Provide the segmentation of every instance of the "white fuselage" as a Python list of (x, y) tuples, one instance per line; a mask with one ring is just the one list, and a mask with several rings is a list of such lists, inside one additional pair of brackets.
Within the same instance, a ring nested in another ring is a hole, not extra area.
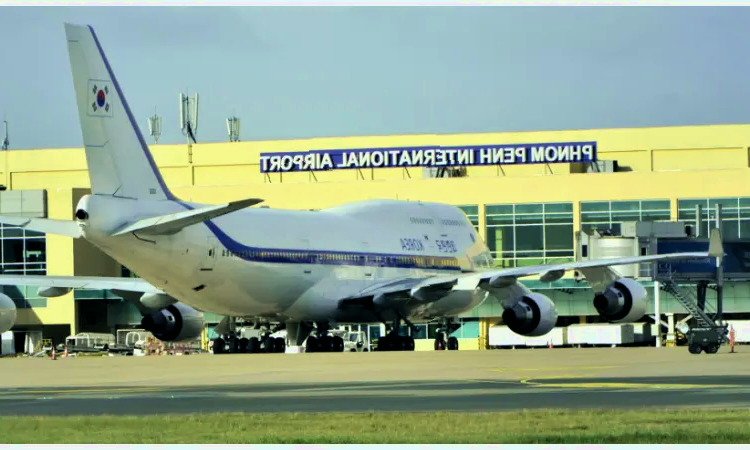
[[(318, 211), (300, 211), (251, 208), (228, 214), (201, 224), (187, 227), (173, 235), (148, 236), (135, 234), (108, 237), (113, 232), (136, 219), (179, 212), (203, 206), (173, 201), (141, 201), (102, 196), (85, 196), (77, 207), (88, 211), (88, 220), (82, 225), (85, 238), (147, 281), (160, 288), (174, 298), (200, 310), (228, 316), (277, 318), (283, 320), (377, 321), (370, 311), (341, 311), (337, 306), (340, 299), (354, 296), (367, 287), (395, 279), (476, 271), (493, 266), (490, 253), (462, 211), (450, 205), (386, 200), (371, 200)], [(457, 285), (449, 295), (424, 307), (413, 307), (403, 313), (413, 320), (428, 319), (444, 315), (456, 315), (474, 308), (484, 300), (485, 292)]]

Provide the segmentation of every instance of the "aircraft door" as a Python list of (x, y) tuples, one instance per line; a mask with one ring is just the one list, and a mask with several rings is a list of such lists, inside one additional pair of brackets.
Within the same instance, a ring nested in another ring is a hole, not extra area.
[(360, 288), (363, 289), (372, 284), (378, 277), (378, 273), (382, 262), (375, 256), (370, 254), (370, 247), (369, 242), (363, 241), (361, 245), (363, 254), (358, 256), (362, 263), (360, 273), (360, 277), (358, 277), (360, 281)]
[(313, 274), (313, 269), (316, 263), (316, 257), (311, 251), (310, 242), (308, 238), (303, 238), (301, 241), (301, 249), (304, 253), (303, 254), (305, 264), (303, 264), (304, 269), (303, 269), (305, 277)]
[(216, 263), (218, 257), (219, 245), (217, 238), (213, 236), (209, 236), (207, 239), (207, 243), (205, 252), (203, 256), (200, 271), (212, 271)]

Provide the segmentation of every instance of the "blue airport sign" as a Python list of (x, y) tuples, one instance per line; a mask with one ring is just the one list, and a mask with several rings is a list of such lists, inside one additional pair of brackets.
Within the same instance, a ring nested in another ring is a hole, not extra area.
[(408, 147), (317, 150), (303, 152), (282, 152), (260, 153), (260, 173), (319, 171), (350, 169), (426, 167), (452, 167), (498, 165), (548, 164), (559, 163), (589, 163), (597, 161), (597, 142), (578, 142), (500, 145)]

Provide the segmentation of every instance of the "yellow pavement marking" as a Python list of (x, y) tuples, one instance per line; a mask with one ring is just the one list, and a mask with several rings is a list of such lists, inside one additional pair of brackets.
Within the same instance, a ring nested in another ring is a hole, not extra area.
[(571, 372), (579, 370), (597, 370), (617, 368), (622, 366), (576, 366), (572, 367), (568, 366), (555, 366), (553, 367), (525, 368), (512, 368), (492, 369), (493, 372), (506, 373), (522, 372), (535, 371), (562, 371)]
[(559, 376), (561, 377), (529, 378), (521, 380), (521, 383), (531, 386), (546, 387), (571, 388), (592, 389), (602, 388), (607, 389), (691, 389), (722, 388), (746, 388), (749, 386), (722, 384), (693, 384), (651, 383), (608, 382), (604, 381), (575, 383), (548, 383), (542, 380), (548, 379), (553, 380), (566, 379), (587, 378), (583, 376)]

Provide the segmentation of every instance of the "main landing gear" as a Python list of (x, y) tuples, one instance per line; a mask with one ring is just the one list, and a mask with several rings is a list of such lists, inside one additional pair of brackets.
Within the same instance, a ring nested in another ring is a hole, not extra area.
[[(401, 323), (402, 319), (412, 331), (413, 333), (416, 331), (416, 327), (409, 321), (401, 316), (398, 312), (397, 316), (392, 325), (388, 333), (378, 339), (377, 344), (376, 351), (415, 351), (415, 345), (414, 338), (410, 336), (402, 336), (400, 333), (402, 327)], [(384, 324), (388, 327), (387, 321), (381, 319)]]
[(449, 336), (446, 341), (445, 335), (453, 332), (460, 327), (456, 325), (449, 319), (442, 320), (438, 329), (437, 336), (434, 342), (434, 350), (459, 350), (459, 345), (457, 337)]
[(272, 337), (270, 331), (260, 335), (260, 337), (238, 338), (235, 333), (230, 333), (214, 340), (212, 349), (214, 354), (257, 353), (284, 353), (286, 349), (286, 343), (284, 338), (278, 337), (276, 338)]
[(377, 351), (414, 351), (415, 347), (415, 343), (413, 337), (409, 336), (402, 336), (392, 332), (389, 333), (378, 339)]
[(328, 334), (329, 324), (325, 323), (317, 323), (316, 328), (317, 332), (315, 336), (311, 334), (307, 339), (305, 353), (338, 352), (344, 352), (345, 347), (343, 337), (336, 335), (332, 336)]

